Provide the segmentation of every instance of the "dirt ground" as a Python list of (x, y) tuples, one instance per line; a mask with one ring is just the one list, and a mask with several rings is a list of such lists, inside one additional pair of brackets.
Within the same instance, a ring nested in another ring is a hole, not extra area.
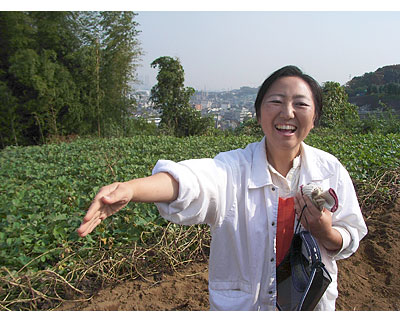
[[(366, 221), (369, 233), (361, 242), (359, 249), (354, 255), (347, 259), (338, 261), (339, 272), (338, 277), (339, 296), (337, 300), (336, 310), (356, 310), (361, 311), (400, 310), (400, 218), (399, 201), (389, 212), (373, 212), (366, 216)], [(163, 275), (154, 282), (137, 281), (131, 281), (103, 289), (97, 293), (89, 302), (78, 303), (68, 302), (60, 306), (57, 310), (114, 311), (118, 310), (122, 311), (143, 310), (149, 311), (170, 310), (209, 310), (208, 291), (208, 263), (194, 263), (177, 273)]]

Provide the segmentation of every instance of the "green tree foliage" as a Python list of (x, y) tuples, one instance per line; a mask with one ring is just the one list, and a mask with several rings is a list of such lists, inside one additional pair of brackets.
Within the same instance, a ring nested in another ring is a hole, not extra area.
[[(102, 30), (101, 41), (101, 65), (100, 70), (101, 74), (100, 79), (101, 84), (100, 88), (104, 90), (102, 101), (103, 127), (104, 135), (125, 135), (127, 122), (131, 114), (134, 107), (134, 102), (128, 95), (131, 91), (130, 82), (134, 77), (134, 72), (136, 63), (137, 55), (142, 53), (136, 51), (137, 43), (136, 38), (138, 34), (137, 24), (134, 20), (135, 14), (131, 12), (102, 12), (101, 16), (100, 25)], [(113, 112), (117, 110), (117, 114)]]
[(18, 145), (19, 139), (21, 133), (18, 115), (16, 112), (17, 108), (17, 99), (15, 98), (5, 82), (0, 81), (0, 102), (4, 108), (0, 110), (0, 124), (2, 128), (7, 128), (10, 132), (7, 138), (3, 138), (7, 135), (0, 133), (1, 137), (0, 139), (2, 143), (6, 143), (6, 139), (14, 144), (14, 145)]
[(30, 114), (26, 112), (26, 107), (21, 104), (21, 98), (24, 94), (27, 97), (32, 95), (31, 91), (19, 83), (15, 76), (9, 73), (10, 59), (15, 53), (34, 46), (34, 37), (35, 31), (29, 15), (22, 12), (0, 12), (0, 78), (1, 90), (0, 94), (1, 98), (0, 103), (0, 138), (2, 146), (9, 145), (16, 145), (23, 142), (26, 138), (31, 136), (30, 129), (33, 123), (33, 118)]
[(256, 118), (251, 118), (246, 120), (245, 120), (234, 130), (235, 134), (239, 135), (260, 136), (260, 137), (264, 136), (262, 129), (258, 122)]
[(191, 107), (189, 101), (195, 90), (190, 87), (184, 87), (184, 70), (178, 58), (173, 58), (165, 56), (157, 59), (152, 62), (150, 67), (158, 68), (157, 83), (151, 90), (151, 100), (156, 108), (160, 110), (162, 114), (161, 118), (160, 127), (167, 133), (177, 136), (183, 136), (198, 135), (206, 133), (210, 128), (214, 126), (214, 122), (212, 118), (202, 117), (200, 113)]
[(25, 99), (26, 111), (32, 114), (37, 121), (40, 134), (48, 134), (57, 136), (63, 128), (59, 120), (59, 116), (67, 105), (70, 105), (74, 100), (76, 88), (69, 71), (62, 65), (57, 62), (56, 52), (52, 50), (42, 50), (39, 56), (33, 49), (24, 49), (17, 52), (10, 60), (10, 66), (9, 71), (24, 87), (29, 88), (33, 91), (33, 95)]
[[(340, 133), (360, 133), (364, 134), (371, 133), (387, 135), (388, 134), (398, 134), (400, 129), (399, 117), (394, 112), (391, 107), (380, 101), (381, 109), (372, 112), (361, 119), (358, 114), (358, 106), (348, 103), (348, 95), (343, 87), (335, 82), (326, 82), (323, 87), (323, 111), (320, 125), (323, 127), (316, 132), (324, 132), (329, 129), (329, 132), (336, 131)], [(373, 85), (371, 89), (377, 89)]]
[(135, 19), (136, 14), (129, 12), (65, 12), (0, 12), (0, 138), (2, 147), (9, 145), (22, 145), (44, 143), (51, 137), (73, 134), (92, 134), (100, 136), (123, 135), (131, 131), (127, 129), (133, 123), (129, 122), (134, 105), (129, 84), (134, 78), (135, 64), (141, 53), (137, 37), (139, 33)]
[(323, 84), (323, 112), (321, 117), (320, 124), (322, 127), (333, 128), (343, 130), (349, 129), (349, 130), (358, 125), (359, 121), (359, 118), (357, 110), (357, 106), (353, 105), (348, 102), (348, 96), (344, 88), (339, 83), (330, 81)]
[(354, 96), (358, 94), (360, 95), (366, 93), (379, 93), (380, 86), (383, 93), (392, 94), (394, 95), (399, 94), (400, 74), (400, 64), (394, 65), (386, 66), (379, 68), (374, 72), (370, 72), (363, 74), (365, 75), (355, 77), (351, 80), (346, 83), (345, 88), (349, 96)]
[(383, 94), (394, 95), (399, 96), (400, 92), (400, 85), (396, 83), (388, 83), (384, 85), (369, 85), (366, 90), (366, 94)]
[(351, 92), (356, 89), (361, 88), (365, 89), (370, 86), (375, 85), (379, 86), (389, 84), (389, 83), (400, 84), (400, 64), (390, 65), (379, 68), (374, 72), (368, 72), (363, 74), (365, 75), (355, 77), (351, 80), (347, 82), (346, 86), (346, 90)]

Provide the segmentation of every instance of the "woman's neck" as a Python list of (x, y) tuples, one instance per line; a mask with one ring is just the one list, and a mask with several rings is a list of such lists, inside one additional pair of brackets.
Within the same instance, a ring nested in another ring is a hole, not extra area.
[(286, 177), (289, 171), (293, 166), (293, 161), (296, 157), (300, 155), (300, 146), (292, 150), (282, 150), (272, 149), (266, 145), (267, 157), (268, 161), (275, 169), (277, 171), (282, 175)]

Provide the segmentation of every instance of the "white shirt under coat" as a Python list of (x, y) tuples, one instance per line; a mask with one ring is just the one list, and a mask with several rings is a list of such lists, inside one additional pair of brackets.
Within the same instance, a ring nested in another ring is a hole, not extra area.
[[(178, 162), (159, 160), (152, 173), (167, 172), (179, 182), (179, 193), (177, 199), (170, 203), (156, 203), (162, 217), (177, 224), (188, 225), (205, 223), (210, 225), (212, 238), (210, 248), (209, 273), (209, 297), (211, 310), (276, 310), (276, 251), (275, 246), (278, 203), (280, 190), (273, 182), (266, 155), (265, 138), (260, 142), (249, 144), (246, 148), (220, 153), (213, 159), (197, 159)], [(339, 201), (339, 207), (332, 217), (332, 224), (343, 236), (343, 246), (338, 253), (332, 255), (320, 245), (322, 259), (332, 278), (332, 282), (317, 306), (317, 310), (334, 310), (337, 296), (337, 266), (335, 261), (348, 257), (356, 251), (360, 241), (367, 232), (350, 176), (338, 160), (330, 154), (302, 143), (301, 152), (298, 186), (313, 182), (319, 185), (324, 190), (332, 188), (336, 191)]]

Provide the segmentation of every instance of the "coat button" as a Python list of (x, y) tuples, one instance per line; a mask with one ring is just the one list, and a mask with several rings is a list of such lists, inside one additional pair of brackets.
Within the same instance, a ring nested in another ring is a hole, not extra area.
[(271, 291), (267, 292), (271, 295), (273, 292), (274, 291)]
[(275, 191), (275, 187), (272, 187), (272, 191)]
[(270, 261), (273, 262), (274, 262), (274, 258), (272, 257)]
[(273, 226), (275, 226), (275, 222), (274, 221), (270, 224)]

